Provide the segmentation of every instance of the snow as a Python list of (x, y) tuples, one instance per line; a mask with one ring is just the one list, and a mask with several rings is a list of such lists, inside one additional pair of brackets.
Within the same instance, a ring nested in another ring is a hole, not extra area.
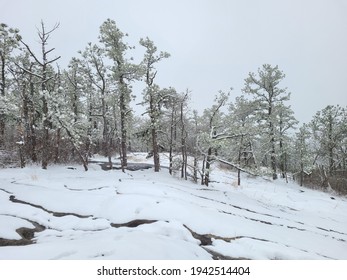
[[(347, 199), (327, 193), (303, 188), (295, 184), (250, 177), (243, 175), (241, 187), (236, 187), (236, 173), (214, 166), (211, 175), (213, 182), (208, 188), (170, 175), (165, 167), (158, 174), (149, 169), (122, 172), (118, 170), (103, 171), (97, 163), (92, 163), (87, 173), (79, 166), (50, 166), (48, 170), (43, 170), (36, 166), (30, 166), (23, 169), (16, 168), (0, 170), (0, 239), (20, 240), (21, 236), (15, 230), (19, 228), (35, 228), (35, 223), (46, 228), (41, 231), (36, 231), (33, 240), (33, 244), (22, 246), (0, 246), (0, 259), (212, 259), (211, 251), (232, 258), (263, 259), (347, 259)], [(129, 155), (129, 162), (150, 163), (152, 159), (146, 159), (146, 154)], [(195, 234), (206, 237), (211, 241), (207, 244), (202, 244)], [(138, 225), (131, 227), (125, 224), (135, 220), (139, 221)], [(104, 157), (98, 156), (92, 160), (107, 161)], [(162, 166), (168, 163), (162, 155)]]
[(33, 225), (29, 222), (25, 220), (12, 217), (12, 216), (1, 215), (0, 218), (0, 225), (7, 225), (5, 226), (1, 226), (1, 238), (12, 239), (17, 240), (21, 239), (21, 237), (17, 232), (16, 234), (16, 229), (23, 227), (32, 228), (33, 228)]

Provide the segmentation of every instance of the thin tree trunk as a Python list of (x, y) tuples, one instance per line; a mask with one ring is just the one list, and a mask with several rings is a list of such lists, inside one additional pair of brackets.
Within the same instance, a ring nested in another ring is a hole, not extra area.
[(22, 121), (20, 120), (17, 127), (18, 139), (17, 143), (18, 147), (19, 156), (20, 160), (20, 167), (23, 168), (24, 168), (26, 164), (24, 152), (24, 146), (25, 142), (23, 130), (22, 125)]
[(153, 150), (154, 166), (155, 172), (159, 172), (160, 168), (160, 163), (158, 147), (157, 140), (157, 133), (155, 128), (152, 128), (152, 142)]
[[(2, 64), (1, 71), (1, 83), (0, 94), (1, 96), (5, 97), (6, 80), (5, 71), (5, 59), (2, 55), (1, 57), (1, 62), (2, 60), (1, 66)], [(3, 147), (5, 143), (5, 125), (6, 127), (5, 120), (5, 116), (0, 110), (0, 147)], [(1, 107), (0, 109), (1, 110)]]
[[(122, 88), (121, 91), (120, 99), (121, 127), (121, 153), (122, 151), (121, 158), (121, 166), (123, 173), (125, 170), (126, 165), (127, 167), (127, 135), (126, 116), (126, 104), (125, 97), (124, 88)], [(121, 84), (123, 84), (123, 83), (121, 79)], [(122, 86), (124, 87), (125, 85)]]
[(286, 160), (286, 156), (284, 151), (283, 150), (283, 143), (282, 138), (279, 143), (279, 145), (281, 153), (280, 160), (281, 160), (280, 165), (281, 172), (282, 178), (285, 178), (286, 176), (286, 172), (285, 167), (286, 163), (285, 162)]
[(5, 123), (4, 118), (5, 117), (3, 113), (2, 115), (0, 112), (0, 147), (4, 147), (5, 141), (5, 125), (6, 127)]
[(212, 149), (213, 148), (209, 147), (208, 152), (207, 158), (206, 161), (205, 178), (204, 183), (207, 187), (209, 184), (209, 176), (211, 164), (210, 161), (211, 161)]
[(194, 167), (193, 174), (193, 179), (196, 184), (198, 180), (197, 176), (198, 164), (198, 160), (196, 156), (194, 156), (194, 162), (193, 169)]
[(153, 154), (154, 166), (155, 172), (159, 172), (160, 168), (160, 162), (159, 155), (157, 138), (156, 121), (157, 121), (155, 115), (156, 111), (154, 102), (152, 96), (150, 96), (150, 114), (151, 124), (152, 144)]
[(50, 121), (48, 119), (48, 106), (45, 97), (42, 97), (43, 107), (43, 115), (44, 119), (43, 124), (43, 128), (42, 149), (42, 167), (43, 169), (47, 169), (48, 164), (50, 157), (50, 150), (49, 139), (50, 141), (49, 133), (49, 129), (51, 125)]
[(329, 143), (328, 147), (329, 151), (329, 175), (333, 175), (334, 164), (333, 155), (333, 140), (332, 138), (333, 128), (332, 124), (333, 120), (331, 115), (329, 115), (329, 124), (328, 131)]
[(205, 183), (205, 178), (206, 162), (206, 156), (204, 155), (202, 166), (201, 179), (201, 185), (204, 185)]
[(304, 171), (303, 162), (301, 162), (300, 178), (300, 186), (303, 186), (304, 176)]
[(174, 134), (174, 126), (176, 126), (176, 124), (174, 122), (175, 111), (175, 107), (173, 106), (171, 114), (171, 118), (170, 133), (169, 153), (169, 172), (172, 176), (173, 168), (173, 144), (174, 138), (173, 140)]
[(181, 127), (182, 125), (181, 132), (181, 143), (182, 161), (181, 178), (185, 178), (183, 179), (187, 180), (187, 159), (186, 140), (186, 134), (184, 121), (183, 110), (183, 102), (182, 100), (181, 107), (180, 117), (181, 123)]
[(54, 163), (56, 164), (60, 162), (60, 146), (61, 134), (61, 130), (62, 129), (58, 128), (56, 134), (55, 153), (54, 151)]
[(271, 166), (273, 173), (273, 180), (276, 180), (278, 178), (277, 175), (277, 171), (276, 154), (275, 143), (274, 128), (272, 122), (270, 122), (270, 132), (271, 154)]
[[(36, 114), (33, 100), (35, 92), (33, 80), (32, 82), (32, 75), (29, 76), (30, 90), (30, 96), (29, 100), (28, 105), (30, 109), (30, 113), (31, 117), (29, 123), (30, 129), (29, 133), (28, 138), (30, 153), (31, 160), (34, 162), (37, 162), (37, 158), (36, 145), (37, 141), (36, 132), (36, 119), (35, 114)], [(32, 70), (33, 64), (31, 64), (30, 69), (30, 73)]]
[[(243, 138), (245, 137), (241, 136), (239, 149), (238, 158), (238, 165), (241, 166), (242, 148), (243, 148)], [(241, 182), (241, 171), (242, 170), (238, 169), (238, 186), (240, 186)]]

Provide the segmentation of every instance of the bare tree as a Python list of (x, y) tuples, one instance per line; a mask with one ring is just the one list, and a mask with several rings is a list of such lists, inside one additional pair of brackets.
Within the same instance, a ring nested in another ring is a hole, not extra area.
[(38, 36), (40, 40), (41, 48), (41, 59), (38, 58), (27, 44), (21, 39), (21, 42), (26, 48), (34, 60), (40, 68), (40, 74), (33, 73), (28, 69), (24, 69), (27, 73), (32, 74), (40, 79), (41, 83), (41, 100), (42, 104), (43, 124), (42, 152), (42, 168), (47, 169), (48, 164), (50, 157), (50, 138), (49, 131), (52, 127), (52, 123), (50, 119), (48, 108), (47, 95), (49, 95), (47, 84), (52, 79), (55, 77), (49, 73), (49, 66), (58, 60), (61, 57), (59, 56), (49, 60), (48, 56), (55, 48), (47, 49), (47, 45), (51, 34), (60, 26), (57, 24), (51, 29), (47, 31), (42, 20), (41, 22), (41, 26), (38, 30)]

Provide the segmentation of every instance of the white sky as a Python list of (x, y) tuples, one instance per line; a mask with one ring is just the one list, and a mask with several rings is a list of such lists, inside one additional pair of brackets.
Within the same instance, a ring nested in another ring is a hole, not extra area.
[[(142, 37), (148, 36), (155, 42), (159, 50), (168, 51), (172, 57), (160, 63), (156, 82), (163, 87), (173, 86), (179, 91), (185, 91), (188, 87), (192, 92), (192, 108), (201, 110), (210, 106), (218, 90), (227, 90), (233, 86), (233, 96), (240, 95), (244, 80), (250, 71), (255, 72), (264, 63), (276, 64), (287, 75), (281, 86), (288, 88), (292, 95), (290, 102), (298, 120), (308, 122), (315, 113), (329, 104), (347, 106), (346, 84), (347, 78), (347, 1), (343, 0), (169, 0), (58, 0), (0, 0), (0, 20), (12, 27), (19, 28), (24, 39), (30, 45), (37, 45), (36, 30), (42, 18), (48, 28), (60, 21), (60, 28), (52, 35), (51, 46), (56, 48), (55, 55), (61, 55), (60, 65), (65, 68), (71, 57), (77, 56), (77, 50), (83, 50), (88, 42), (97, 42), (99, 27), (106, 18), (114, 19), (122, 31), (129, 34), (129, 42), (137, 47), (137, 52), (143, 51), (137, 42)], [(140, 90), (134, 94), (141, 94)]]

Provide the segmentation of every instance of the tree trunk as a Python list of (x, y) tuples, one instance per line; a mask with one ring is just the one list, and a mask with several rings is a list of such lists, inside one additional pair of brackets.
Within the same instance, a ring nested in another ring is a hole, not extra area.
[(169, 172), (172, 176), (173, 166), (173, 154), (174, 130), (176, 125), (174, 121), (175, 111), (175, 109), (174, 104), (172, 109), (171, 116), (170, 132), (169, 155)]
[[(241, 159), (242, 155), (243, 145), (244, 136), (242, 134), (240, 141), (240, 143), (238, 155), (238, 166), (241, 166)], [(242, 170), (238, 169), (238, 186), (240, 186), (241, 182), (241, 171)], [(245, 125), (241, 126), (244, 127), (244, 126)]]
[(20, 120), (17, 127), (18, 139), (17, 143), (18, 147), (19, 156), (20, 160), (20, 167), (23, 168), (24, 168), (26, 164), (24, 150), (24, 146), (25, 142), (23, 130), (22, 123), (22, 121)]
[(201, 185), (204, 185), (205, 183), (205, 177), (206, 161), (206, 155), (204, 155), (202, 166), (201, 175)]
[(5, 55), (1, 55), (1, 72), (0, 95), (4, 97), (6, 94), (5, 95), (6, 87), (6, 75), (5, 71), (6, 67), (5, 60)]
[[(33, 100), (35, 93), (34, 84), (32, 80), (32, 75), (29, 76), (30, 92), (30, 97), (28, 101), (28, 105), (30, 113), (29, 123), (30, 129), (28, 136), (29, 147), (30, 151), (30, 157), (33, 162), (36, 163), (38, 159), (37, 157), (36, 146), (37, 141), (36, 132), (36, 115), (35, 108)], [(30, 73), (32, 70), (33, 64), (31, 64), (30, 69)]]
[(52, 127), (52, 123), (49, 119), (48, 110), (48, 104), (46, 98), (46, 76), (47, 78), (46, 68), (47, 64), (46, 63), (46, 57), (45, 52), (44, 43), (42, 43), (44, 64), (42, 66), (42, 83), (41, 87), (42, 91), (42, 96), (41, 101), (42, 99), (43, 117), (43, 128), (42, 149), (42, 167), (43, 169), (47, 169), (48, 164), (50, 157), (50, 142), (49, 131)]
[(160, 163), (158, 147), (157, 140), (157, 133), (155, 128), (152, 128), (152, 140), (153, 152), (154, 166), (155, 172), (159, 172), (160, 168)]
[(154, 170), (155, 172), (159, 172), (160, 168), (160, 162), (159, 155), (157, 138), (156, 121), (157, 121), (156, 116), (156, 111), (154, 102), (152, 96), (150, 96), (150, 112), (151, 126), (152, 146), (153, 154), (154, 166)]
[(334, 164), (333, 153), (333, 145), (334, 147), (333, 140), (333, 120), (331, 114), (329, 115), (328, 134), (329, 142), (328, 146), (329, 152), (329, 175), (333, 175)]
[(183, 179), (187, 180), (187, 158), (186, 139), (186, 134), (184, 121), (183, 110), (183, 102), (182, 100), (181, 107), (180, 115), (181, 127), (181, 143), (182, 161), (181, 174), (181, 178), (185, 178)]
[[(238, 186), (240, 186), (241, 182), (241, 170), (239, 169), (237, 169), (238, 173)], [(238, 161), (238, 165), (241, 166), (241, 152), (239, 149)]]
[(60, 146), (61, 134), (61, 130), (62, 129), (58, 128), (56, 134), (56, 139), (54, 155), (54, 163), (56, 164), (60, 162)]
[(173, 168), (173, 154), (172, 147), (170, 144), (169, 153), (169, 174), (173, 175), (172, 174)]
[(300, 186), (303, 186), (304, 174), (304, 165), (302, 160), (301, 159), (300, 168)]
[(194, 167), (193, 174), (193, 179), (196, 184), (198, 180), (197, 175), (198, 171), (197, 173), (198, 167), (198, 160), (196, 156), (194, 156), (194, 162), (193, 169)]
[[(3, 147), (5, 143), (5, 125), (6, 127), (5, 118), (5, 114), (2, 112), (2, 108), (0, 108), (0, 147)], [(4, 97), (5, 97), (6, 80), (5, 73), (5, 60), (4, 56), (1, 56), (1, 66), (2, 64), (1, 71), (1, 82), (0, 95)]]
[(121, 84), (123, 84), (123, 87), (121, 88), (120, 101), (121, 121), (121, 166), (123, 173), (125, 170), (126, 165), (127, 167), (127, 134), (126, 115), (126, 103), (124, 89), (125, 85), (122, 83), (124, 83), (121, 79)]
[(209, 184), (209, 176), (211, 164), (210, 161), (211, 161), (212, 149), (213, 148), (209, 147), (208, 152), (208, 153), (205, 166), (205, 176), (204, 183), (207, 187)]
[(275, 143), (275, 139), (273, 123), (270, 120), (270, 125), (269, 123), (270, 129), (270, 134), (271, 152), (271, 166), (273, 174), (273, 180), (275, 180), (278, 178), (277, 175), (277, 171), (276, 154)]
[(284, 151), (283, 150), (283, 141), (281, 138), (279, 144), (281, 154), (280, 159), (281, 162), (280, 163), (281, 174), (282, 178), (286, 178), (286, 155)]
[(47, 102), (44, 96), (42, 97), (43, 107), (43, 118), (44, 116), (43, 125), (43, 129), (42, 148), (42, 167), (43, 169), (47, 169), (48, 164), (50, 157), (50, 147), (49, 142), (50, 138), (49, 135), (49, 131), (51, 124), (49, 120), (48, 119), (48, 107)]
[(4, 118), (5, 118), (4, 114), (1, 114), (0, 112), (0, 148), (3, 147), (4, 147), (5, 141), (5, 122)]

